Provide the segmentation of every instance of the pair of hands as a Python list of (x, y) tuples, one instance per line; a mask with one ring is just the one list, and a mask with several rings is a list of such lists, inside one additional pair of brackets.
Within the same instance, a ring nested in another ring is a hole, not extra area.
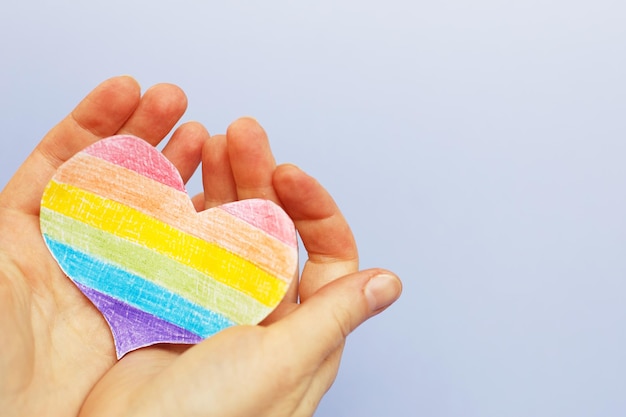
[(139, 85), (130, 77), (116, 77), (102, 83), (44, 138), (0, 194), (0, 376), (0, 410), (8, 416), (311, 416), (336, 376), (345, 339), (352, 330), (399, 298), (402, 283), (393, 274), (379, 269), (358, 272), (358, 251), (349, 227), (330, 195), (312, 178), (293, 165), (276, 166), (265, 131), (252, 119), (240, 119), (232, 124), (225, 135), (210, 136), (202, 125), (192, 121), (177, 128), (163, 150), (186, 182), (202, 162), (203, 193), (192, 198), (197, 211), (245, 198), (267, 198), (281, 205), (295, 223), (309, 256), (298, 284), (293, 286), (283, 302), (260, 326), (234, 326), (194, 346), (158, 345), (131, 352), (117, 362), (111, 333), (103, 317), (62, 272), (46, 248), (39, 229), (39, 205), (44, 188), (58, 167), (73, 155), (99, 139), (117, 134), (133, 134), (156, 146), (168, 134), (186, 110), (186, 97), (178, 87), (167, 84), (156, 85), (141, 95)]

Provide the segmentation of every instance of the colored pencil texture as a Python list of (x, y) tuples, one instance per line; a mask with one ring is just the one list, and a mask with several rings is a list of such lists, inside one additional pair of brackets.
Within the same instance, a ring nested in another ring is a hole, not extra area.
[(234, 324), (256, 324), (268, 315), (282, 300), (297, 270), (297, 242), (293, 223), (282, 209), (270, 201), (254, 199), (235, 202), (199, 213), (195, 211), (176, 168), (153, 147), (142, 140), (131, 136), (114, 136), (90, 146), (62, 165), (46, 188), (41, 205), (41, 230), (49, 249), (63, 270), (102, 313), (111, 327), (119, 358), (131, 350), (156, 343), (195, 343)]

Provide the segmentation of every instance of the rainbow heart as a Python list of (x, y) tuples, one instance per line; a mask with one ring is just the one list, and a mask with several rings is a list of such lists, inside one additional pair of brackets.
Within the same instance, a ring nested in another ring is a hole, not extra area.
[(132, 350), (157, 343), (195, 343), (227, 327), (238, 324), (257, 324), (279, 304), (288, 289), (297, 269), (297, 241), (293, 222), (282, 209), (271, 201), (256, 199), (238, 201), (197, 213), (191, 202), (178, 171), (158, 150), (139, 138), (122, 135), (102, 140), (81, 151), (61, 166), (45, 189), (41, 205), (41, 231), (49, 249), (61, 268), (106, 318), (113, 334), (118, 358)]

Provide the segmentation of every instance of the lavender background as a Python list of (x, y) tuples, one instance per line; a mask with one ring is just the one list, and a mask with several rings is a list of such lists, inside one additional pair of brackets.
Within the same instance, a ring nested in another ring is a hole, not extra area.
[[(255, 115), (268, 130), (278, 161), (300, 164), (332, 191), (350, 221), (360, 244), (363, 267), (383, 266), (397, 271), (405, 281), (405, 296), (385, 314), (364, 325), (351, 336), (338, 379), (318, 410), (317, 416), (622, 416), (626, 414), (626, 222), (626, 123), (626, 2), (614, 0), (402, 1), (176, 1), (28, 1), (5, 3), (0, 14), (0, 110), (1, 118), (0, 184), (4, 184), (42, 135), (97, 83), (115, 74), (132, 74), (146, 87), (161, 81), (177, 83), (188, 92), (190, 108), (186, 118), (201, 120), (216, 134), (240, 115)], [(197, 178), (190, 189), (200, 190)]]

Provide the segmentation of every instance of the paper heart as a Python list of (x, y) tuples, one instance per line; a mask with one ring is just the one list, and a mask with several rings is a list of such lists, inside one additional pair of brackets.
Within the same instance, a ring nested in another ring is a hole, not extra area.
[(157, 343), (195, 343), (227, 327), (238, 324), (257, 324), (277, 306), (284, 296), (297, 270), (297, 241), (293, 222), (282, 209), (271, 201), (256, 199), (238, 201), (198, 213), (192, 205), (178, 171), (156, 148), (133, 136), (114, 136), (98, 142), (77, 154), (61, 166), (45, 189), (41, 205), (41, 231), (48, 247), (64, 272), (104, 315), (113, 333), (118, 358), (132, 350)]

